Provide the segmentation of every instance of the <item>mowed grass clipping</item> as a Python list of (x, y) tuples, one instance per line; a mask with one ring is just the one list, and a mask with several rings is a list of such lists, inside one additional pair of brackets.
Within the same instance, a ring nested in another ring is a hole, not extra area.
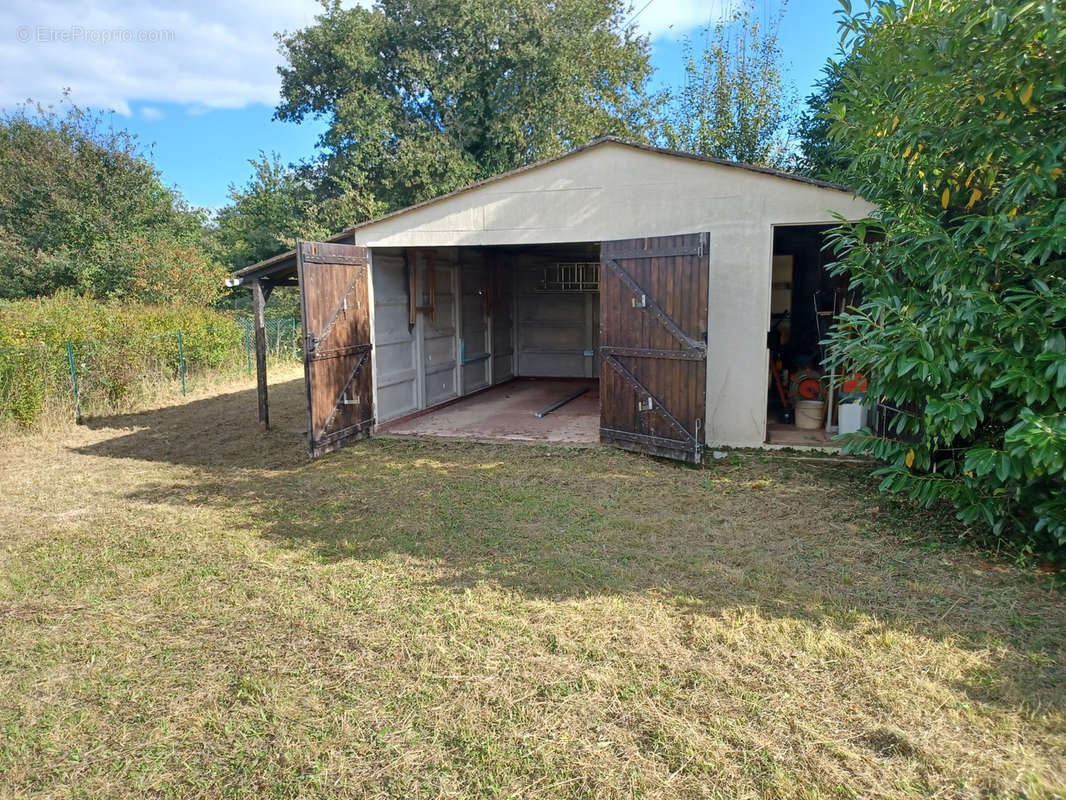
[(0, 452), (0, 798), (248, 797), (753, 798), (1055, 798), (1066, 787), (1066, 601), (1038, 577), (935, 544), (951, 522), (878, 497), (866, 469), (750, 453), (698, 470), (617, 451), (375, 440), (306, 462), (302, 381), (288, 380), (272, 387), (273, 432), (256, 430), (254, 391), (246, 389), (5, 442)]

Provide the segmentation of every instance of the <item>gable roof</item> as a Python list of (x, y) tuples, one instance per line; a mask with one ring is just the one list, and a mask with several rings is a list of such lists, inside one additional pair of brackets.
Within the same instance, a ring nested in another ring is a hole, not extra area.
[(667, 156), (740, 169), (828, 189), (854, 194), (854, 190), (844, 186), (780, 170), (680, 151), (648, 144), (613, 136), (603, 136), (571, 150), (467, 185), (455, 190), (347, 227), (344, 232), (353, 232), (457, 196), (526, 172), (532, 171), (547, 165), (570, 158), (586, 151), (608, 144), (614, 144)]
[[(776, 178), (854, 195), (854, 190), (844, 186), (776, 169), (679, 151), (613, 136), (604, 136), (566, 152), (478, 181), (449, 192), (344, 228), (341, 232), (325, 239), (325, 241), (340, 241), (353, 238), (354, 233), (384, 221), (390, 220), (495, 183), (574, 157), (587, 151), (607, 145), (615, 145), (665, 156), (752, 172)], [(233, 272), (236, 277), (265, 277), (281, 271), (291, 272), (295, 270), (295, 249)]]

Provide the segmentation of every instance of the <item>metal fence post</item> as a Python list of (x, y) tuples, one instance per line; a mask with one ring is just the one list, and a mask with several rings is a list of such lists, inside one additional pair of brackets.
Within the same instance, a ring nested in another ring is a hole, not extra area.
[(76, 424), (82, 424), (82, 415), (80, 405), (80, 399), (79, 390), (74, 361), (72, 345), (69, 339), (66, 343), (67, 347), (69, 365), (72, 382), (76, 408)]
[(179, 353), (180, 375), (181, 377), (182, 395), (186, 396), (186, 372), (183, 348), (183, 338), (182, 331), (179, 329), (177, 333)]

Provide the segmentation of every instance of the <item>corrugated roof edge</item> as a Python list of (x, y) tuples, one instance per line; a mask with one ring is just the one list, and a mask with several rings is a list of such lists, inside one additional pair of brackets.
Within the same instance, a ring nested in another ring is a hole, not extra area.
[[(616, 144), (658, 154), (755, 172), (779, 178), (855, 195), (854, 190), (844, 186), (776, 169), (694, 154), (612, 136), (600, 137), (569, 151), (473, 183), (447, 193), (345, 228), (341, 233), (331, 236), (325, 241), (334, 241), (375, 224), (439, 202), (478, 188), (570, 157), (605, 144)], [(293, 257), (296, 251), (290, 251), (233, 273), (238, 277), (247, 275), (286, 257)]]

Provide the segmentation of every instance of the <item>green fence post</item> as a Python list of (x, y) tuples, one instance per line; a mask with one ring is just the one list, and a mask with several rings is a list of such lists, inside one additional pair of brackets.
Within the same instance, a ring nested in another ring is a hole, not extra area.
[(70, 372), (72, 380), (73, 389), (76, 407), (76, 423), (81, 425), (82, 419), (79, 390), (74, 361), (72, 345), (69, 339), (66, 343), (67, 347)]
[(177, 333), (179, 353), (179, 358), (182, 393), (184, 397), (186, 394), (186, 373), (183, 349), (183, 338), (182, 331), (179, 329)]

